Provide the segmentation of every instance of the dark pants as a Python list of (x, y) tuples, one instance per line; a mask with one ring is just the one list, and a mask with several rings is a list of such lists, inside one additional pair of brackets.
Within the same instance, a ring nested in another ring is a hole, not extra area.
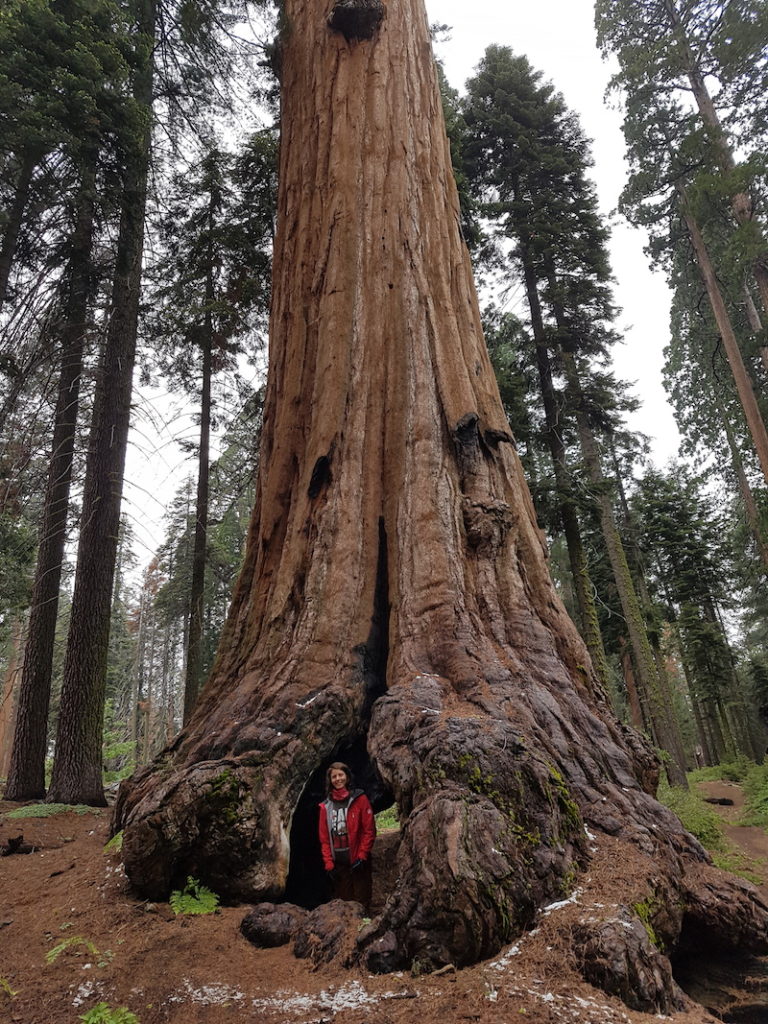
[(355, 901), (362, 904), (367, 915), (369, 914), (372, 896), (372, 867), (370, 858), (355, 870), (348, 866), (336, 866), (333, 881), (333, 898), (349, 901)]

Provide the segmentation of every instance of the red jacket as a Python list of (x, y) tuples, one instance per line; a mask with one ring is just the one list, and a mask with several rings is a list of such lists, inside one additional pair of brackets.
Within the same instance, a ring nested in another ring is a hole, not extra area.
[[(357, 860), (367, 860), (371, 852), (376, 834), (375, 818), (369, 800), (362, 791), (357, 791), (347, 811), (347, 829), (349, 840), (350, 865)], [(329, 871), (334, 868), (334, 862), (328, 820), (328, 800), (319, 804), (319, 836), (325, 869)]]

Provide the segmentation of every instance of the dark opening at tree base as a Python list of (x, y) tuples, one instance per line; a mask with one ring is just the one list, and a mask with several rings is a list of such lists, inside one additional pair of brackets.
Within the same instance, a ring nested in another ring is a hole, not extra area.
[(673, 958), (673, 972), (676, 980), (685, 993), (728, 1024), (764, 1024), (768, 1019), (768, 958), (751, 956), (743, 951), (726, 952), (721, 949), (704, 947)]
[(294, 813), (290, 834), (290, 864), (285, 893), (285, 901), (310, 909), (332, 899), (331, 886), (323, 866), (318, 831), (319, 805), (326, 797), (326, 774), (328, 765), (334, 761), (344, 762), (352, 769), (355, 787), (363, 790), (370, 800), (375, 813), (388, 809), (394, 802), (392, 794), (382, 783), (374, 769), (366, 748), (366, 738), (362, 737), (350, 744), (340, 746), (327, 762), (318, 767), (307, 783)]

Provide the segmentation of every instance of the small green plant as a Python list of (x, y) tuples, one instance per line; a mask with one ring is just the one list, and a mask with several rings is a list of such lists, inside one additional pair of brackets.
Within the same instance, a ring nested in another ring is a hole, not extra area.
[(48, 951), (45, 958), (48, 965), (53, 964), (63, 952), (76, 946), (83, 946), (88, 953), (95, 958), (100, 960), (103, 956), (107, 956), (111, 957), (111, 953), (106, 952), (103, 955), (98, 949), (93, 942), (80, 936), (71, 936), (58, 944)]
[(400, 826), (396, 804), (391, 807), (381, 812), (375, 816), (377, 831), (386, 831), (399, 830)]
[[(720, 817), (694, 788), (689, 791), (670, 787), (663, 781), (659, 784), (658, 799), (673, 811), (681, 820), (685, 828), (695, 836), (710, 853), (716, 866), (758, 884), (764, 881), (760, 873), (758, 864), (736, 849), (727, 839), (724, 833)], [(688, 776), (694, 782), (702, 769)]]
[(217, 909), (219, 902), (218, 895), (203, 885), (196, 879), (189, 876), (183, 890), (172, 891), (170, 898), (170, 905), (175, 914), (192, 915), (211, 914)]
[(22, 807), (10, 812), (5, 816), (9, 819), (42, 818), (67, 812), (71, 812), (82, 815), (89, 813), (98, 815), (102, 813), (100, 809), (84, 805), (72, 805), (53, 803), (49, 804), (35, 804)]
[(746, 773), (742, 783), (746, 801), (743, 818), (743, 824), (760, 827), (768, 831), (768, 761), (761, 765), (751, 764)]
[(100, 1002), (78, 1018), (86, 1024), (139, 1024), (139, 1018), (125, 1007), (112, 1008), (105, 1002)]
[(17, 993), (18, 995), (18, 990), (14, 990), (6, 978), (0, 976), (0, 993), (4, 993), (8, 998), (13, 998)]
[(664, 945), (654, 929), (652, 921), (654, 916), (660, 908), (659, 902), (654, 896), (649, 896), (643, 900), (634, 904), (632, 908), (644, 926), (650, 940), (656, 947), (662, 951), (664, 950)]
[(694, 789), (687, 791), (680, 788), (671, 788), (663, 779), (659, 786), (658, 799), (675, 813), (681, 820), (685, 828), (695, 836), (710, 851), (724, 852), (727, 847), (720, 818)]
[(122, 851), (123, 839), (123, 831), (120, 831), (106, 843), (103, 849), (104, 854), (118, 853)]
[(717, 781), (722, 780), (736, 782), (741, 782), (747, 775), (753, 762), (749, 761), (745, 758), (741, 757), (732, 762), (725, 762), (718, 765), (705, 767), (697, 769), (688, 775), (689, 781), (693, 783), (705, 781)]

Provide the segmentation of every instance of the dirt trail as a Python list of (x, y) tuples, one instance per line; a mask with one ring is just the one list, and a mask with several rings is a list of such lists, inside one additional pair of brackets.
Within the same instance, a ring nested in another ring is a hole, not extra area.
[(735, 846), (755, 862), (755, 872), (763, 877), (762, 884), (757, 886), (761, 893), (768, 899), (768, 834), (764, 829), (754, 826), (744, 826), (736, 824), (741, 818), (743, 814), (745, 799), (742, 787), (736, 783), (725, 781), (709, 781), (698, 783), (698, 789), (709, 798), (726, 799), (733, 801), (731, 805), (711, 805), (723, 820), (725, 835)]

